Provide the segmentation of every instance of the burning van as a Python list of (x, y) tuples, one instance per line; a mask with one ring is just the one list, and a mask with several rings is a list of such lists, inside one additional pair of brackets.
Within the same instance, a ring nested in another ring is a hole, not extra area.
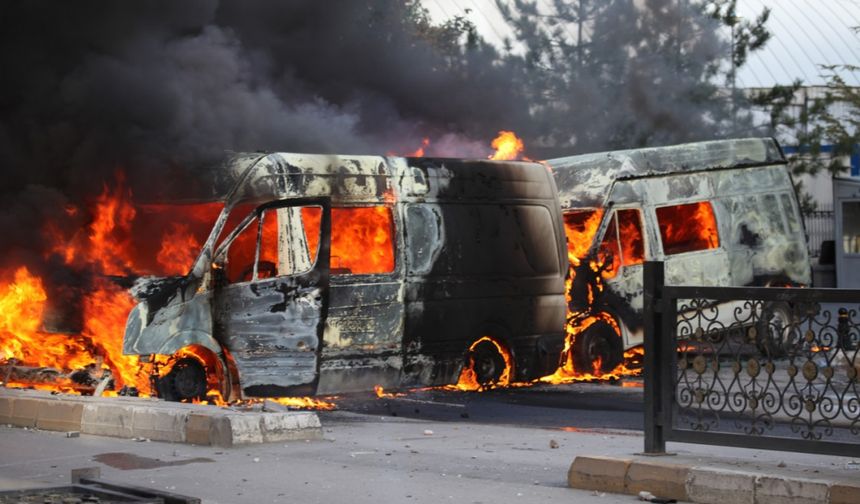
[(621, 362), (623, 351), (643, 342), (643, 261), (663, 260), (667, 285), (737, 286), (798, 286), (810, 284), (811, 274), (802, 221), (795, 192), (781, 149), (774, 140), (750, 138), (601, 153), (549, 160), (559, 190), (573, 276), (569, 289), (572, 317), (568, 326), (576, 332), (572, 346), (573, 365), (578, 369), (591, 369), (595, 361), (607, 372)]
[(563, 346), (566, 305), (564, 284), (567, 268), (564, 230), (555, 184), (546, 167), (537, 163), (272, 153), (234, 156), (221, 172), (236, 181), (224, 200), (224, 207), (190, 272), (182, 277), (140, 279), (132, 290), (139, 303), (129, 315), (122, 350), (153, 364), (153, 380), (159, 395), (169, 399), (197, 398), (215, 390), (225, 398), (326, 394), (381, 387), (441, 385), (468, 380), (479, 386), (537, 378), (556, 369)]

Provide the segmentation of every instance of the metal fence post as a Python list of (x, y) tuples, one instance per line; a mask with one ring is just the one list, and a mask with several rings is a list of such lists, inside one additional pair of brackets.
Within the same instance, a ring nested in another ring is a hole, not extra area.
[(644, 454), (665, 454), (664, 418), (662, 408), (663, 402), (663, 378), (662, 367), (669, 364), (660, 362), (662, 354), (663, 336), (662, 332), (663, 320), (663, 307), (662, 290), (664, 283), (664, 262), (645, 262), (644, 267), (644, 411)]

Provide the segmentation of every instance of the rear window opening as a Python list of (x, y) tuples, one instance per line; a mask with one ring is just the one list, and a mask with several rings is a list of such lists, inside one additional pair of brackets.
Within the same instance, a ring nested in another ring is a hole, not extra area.
[(719, 247), (719, 237), (714, 213), (710, 202), (699, 202), (694, 203), (657, 208), (656, 213), (662, 241), (664, 254), (670, 255), (702, 250), (714, 249)]

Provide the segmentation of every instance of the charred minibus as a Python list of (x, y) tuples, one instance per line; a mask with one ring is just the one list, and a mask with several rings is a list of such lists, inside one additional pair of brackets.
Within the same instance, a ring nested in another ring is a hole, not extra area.
[(730, 286), (808, 286), (812, 275), (797, 197), (779, 145), (772, 139), (747, 138), (581, 155), (547, 161), (558, 185), (574, 278), (570, 287), (571, 311), (584, 324), (573, 343), (573, 360), (577, 369), (591, 369), (591, 364), (599, 360), (603, 371), (610, 371), (622, 360), (622, 351), (643, 342), (643, 261), (650, 260), (664, 261), (667, 285)]
[(225, 398), (262, 397), (337, 393), (381, 386), (389, 388), (451, 384), (467, 378), (480, 386), (536, 378), (555, 370), (563, 347), (566, 304), (564, 282), (568, 267), (563, 226), (555, 184), (546, 166), (527, 162), (270, 153), (234, 156), (221, 171), (236, 181), (190, 272), (184, 277), (140, 279), (131, 291), (140, 303), (129, 313), (122, 351), (153, 363), (153, 380), (159, 395), (169, 399), (191, 399), (215, 390)]

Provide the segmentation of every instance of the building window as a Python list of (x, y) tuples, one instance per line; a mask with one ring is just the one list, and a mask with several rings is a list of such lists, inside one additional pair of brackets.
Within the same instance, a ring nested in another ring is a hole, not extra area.
[(845, 254), (860, 254), (860, 201), (847, 201), (842, 203), (842, 231), (843, 249)]

